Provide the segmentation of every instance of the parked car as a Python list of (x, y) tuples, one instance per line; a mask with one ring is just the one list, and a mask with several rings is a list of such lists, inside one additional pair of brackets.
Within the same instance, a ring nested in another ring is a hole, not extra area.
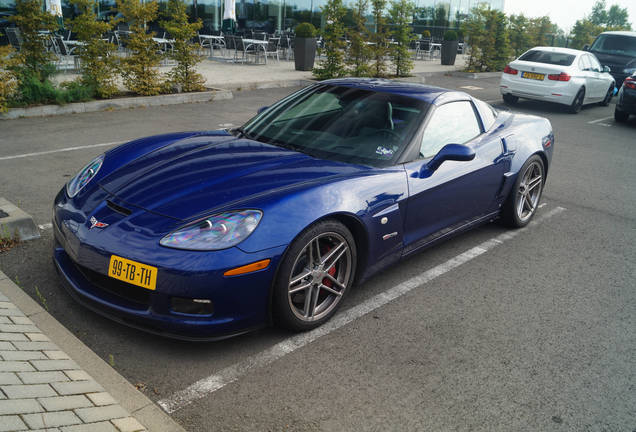
[(626, 122), (628, 119), (630, 114), (636, 115), (636, 71), (630, 77), (625, 78), (618, 94), (614, 115), (616, 121), (621, 122)]
[(602, 65), (608, 66), (611, 70), (611, 74), (615, 79), (617, 89), (621, 86), (624, 79), (636, 71), (636, 32), (628, 31), (611, 31), (601, 33), (589, 47), (585, 45), (584, 49), (594, 54)]
[(264, 325), (271, 319), (279, 325), (296, 331), (312, 329), (332, 317), (353, 284), (437, 242), (498, 217), (513, 228), (527, 225), (537, 210), (553, 153), (554, 139), (551, 124), (546, 118), (500, 111), (466, 93), (410, 83), (368, 79), (338, 79), (311, 85), (262, 110), (243, 126), (232, 130), (175, 133), (135, 140), (101, 154), (78, 172), (54, 198), (54, 262), (71, 295), (88, 307), (122, 323), (164, 335), (192, 339), (220, 338)]
[(609, 68), (602, 67), (594, 55), (583, 51), (564, 48), (550, 47), (535, 47), (525, 53), (505, 67), (500, 83), (500, 90), (505, 102), (509, 104), (515, 104), (519, 98), (533, 99), (567, 105), (572, 113), (578, 113), (583, 105), (594, 103), (609, 104), (614, 92), (615, 80), (609, 73)]

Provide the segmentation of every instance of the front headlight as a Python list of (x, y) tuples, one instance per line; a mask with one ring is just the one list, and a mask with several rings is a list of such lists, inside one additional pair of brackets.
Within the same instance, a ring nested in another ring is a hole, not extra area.
[(258, 210), (241, 210), (221, 213), (190, 223), (167, 235), (159, 242), (163, 246), (180, 249), (195, 250), (216, 250), (225, 249), (237, 245), (248, 237), (257, 227), (262, 217), (262, 212)]
[(66, 190), (69, 197), (72, 198), (96, 176), (103, 163), (104, 157), (104, 153), (91, 161), (76, 174), (66, 185)]

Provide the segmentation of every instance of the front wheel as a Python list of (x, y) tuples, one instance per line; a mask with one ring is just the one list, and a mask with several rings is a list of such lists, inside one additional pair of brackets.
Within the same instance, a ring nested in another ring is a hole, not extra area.
[(545, 171), (542, 159), (537, 155), (533, 155), (525, 163), (520, 170), (514, 185), (504, 205), (502, 212), (502, 221), (507, 225), (513, 227), (522, 227), (528, 224), (536, 212), (538, 207), (545, 179)]
[(331, 318), (336, 311), (354, 280), (357, 254), (356, 244), (350, 231), (340, 222), (333, 220), (326, 220), (309, 227), (292, 243), (281, 264), (274, 287), (272, 306), (274, 320), (279, 326), (296, 331), (306, 331), (319, 326)]
[(514, 105), (518, 102), (519, 98), (516, 96), (509, 94), (503, 94), (503, 99), (505, 103), (510, 105)]

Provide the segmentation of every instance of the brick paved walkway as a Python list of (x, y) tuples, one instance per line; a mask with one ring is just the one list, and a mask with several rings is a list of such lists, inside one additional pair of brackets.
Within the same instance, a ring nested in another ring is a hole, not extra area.
[(53, 343), (6, 297), (0, 292), (0, 432), (38, 430), (66, 432), (133, 432), (146, 430), (141, 424), (119, 405), (104, 389)]

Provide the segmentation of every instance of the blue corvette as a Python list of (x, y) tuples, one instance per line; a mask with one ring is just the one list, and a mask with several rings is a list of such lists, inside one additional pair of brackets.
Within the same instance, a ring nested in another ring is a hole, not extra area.
[(332, 316), (353, 284), (431, 244), (498, 217), (512, 227), (524, 227), (536, 212), (553, 152), (554, 136), (548, 119), (497, 111), (487, 104), (459, 91), (385, 80), (337, 79), (309, 86), (262, 110), (242, 127), (230, 130), (176, 133), (134, 140), (111, 150), (91, 161), (59, 192), (54, 202), (55, 264), (70, 293), (81, 303), (112, 319), (154, 333), (188, 339), (215, 339), (238, 334), (271, 322), (299, 332), (317, 327)]

